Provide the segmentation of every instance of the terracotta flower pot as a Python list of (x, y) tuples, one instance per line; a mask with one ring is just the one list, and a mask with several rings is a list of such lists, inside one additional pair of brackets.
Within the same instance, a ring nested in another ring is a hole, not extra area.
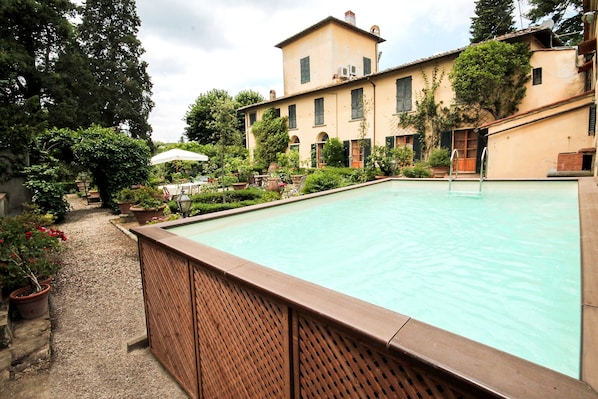
[(119, 209), (121, 214), (127, 214), (131, 213), (130, 208), (133, 204), (132, 202), (124, 202), (122, 203), (118, 203)]
[(160, 217), (164, 215), (164, 208), (166, 207), (166, 203), (158, 208), (153, 208), (145, 209), (140, 207), (134, 206), (130, 206), (130, 211), (134, 216), (139, 225), (144, 225), (154, 217)]
[(14, 305), (21, 318), (26, 319), (34, 319), (43, 316), (48, 310), (48, 299), (50, 291), (50, 285), (44, 284), (42, 287), (42, 291), (36, 293), (32, 293), (33, 290), (31, 286), (22, 287), (12, 292), (9, 296), (10, 300)]
[(237, 183), (232, 183), (233, 189), (236, 190), (242, 190), (246, 188), (248, 184), (247, 182), (241, 182)]

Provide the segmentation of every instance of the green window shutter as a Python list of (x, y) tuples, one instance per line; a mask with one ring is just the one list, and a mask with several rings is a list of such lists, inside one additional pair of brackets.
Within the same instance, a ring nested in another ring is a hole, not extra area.
[(412, 107), (412, 78), (410, 75), (409, 77), (398, 79), (396, 82), (396, 112), (404, 112), (411, 111)]
[(311, 144), (311, 164), (312, 168), (316, 168), (317, 166), (317, 145), (315, 144)]
[(371, 68), (371, 59), (367, 57), (363, 57), (363, 71), (364, 75), (368, 75), (372, 73)]
[(364, 140), (364, 167), (367, 162), (367, 160), (371, 153), (371, 139), (369, 138), (365, 139)]
[(350, 141), (346, 140), (347, 141), (343, 141), (343, 163), (345, 167), (349, 167), (350, 144)]
[(352, 119), (358, 119), (363, 117), (363, 88), (359, 88), (351, 91), (351, 115)]
[(414, 162), (421, 161), (422, 159), (421, 143), (419, 134), (415, 134), (414, 136), (413, 134), (413, 152)]
[(395, 137), (393, 136), (388, 136), (386, 137), (385, 138), (385, 143), (386, 147), (390, 148), (394, 148), (395, 146)]
[(449, 149), (450, 152), (452, 149), (452, 131), (445, 131), (440, 133), (440, 147)]
[(300, 64), (301, 84), (302, 84), (310, 82), (310, 64), (309, 55), (308, 57), (303, 58), (300, 60)]

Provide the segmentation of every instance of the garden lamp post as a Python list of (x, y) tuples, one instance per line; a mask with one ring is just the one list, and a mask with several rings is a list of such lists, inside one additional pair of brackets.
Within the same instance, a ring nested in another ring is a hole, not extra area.
[(191, 200), (188, 195), (185, 194), (184, 190), (183, 190), (181, 195), (179, 196), (177, 200), (176, 200), (179, 211), (180, 211), (184, 218), (187, 217), (188, 213), (189, 213), (191, 204)]

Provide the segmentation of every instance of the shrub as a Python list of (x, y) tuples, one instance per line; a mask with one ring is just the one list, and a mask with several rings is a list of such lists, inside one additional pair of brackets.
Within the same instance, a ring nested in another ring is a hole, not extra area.
[(303, 194), (306, 194), (324, 191), (341, 187), (348, 184), (345, 183), (340, 175), (323, 170), (309, 175), (307, 176), (304, 187), (302, 191)]
[(322, 156), (323, 162), (325, 162), (327, 166), (336, 167), (344, 167), (344, 150), (343, 143), (337, 138), (332, 138), (327, 140), (323, 147), (322, 152)]
[(60, 269), (60, 265), (53, 256), (60, 248), (61, 241), (67, 240), (62, 231), (49, 227), (54, 219), (48, 215), (43, 216), (32, 212), (26, 212), (17, 216), (0, 218), (0, 283), (8, 287), (17, 288), (31, 284), (36, 292), (41, 290), (37, 277), (48, 277), (56, 273)]
[(450, 156), (448, 148), (436, 148), (431, 150), (429, 155), (428, 162), (431, 167), (446, 167), (450, 166)]
[(432, 174), (430, 170), (423, 165), (424, 164), (418, 163), (420, 164), (417, 164), (413, 167), (408, 167), (404, 168), (402, 172), (405, 177), (410, 178), (428, 178), (432, 177)]
[(64, 183), (59, 181), (59, 168), (51, 166), (47, 164), (38, 164), (24, 169), (27, 178), (24, 186), (32, 191), (32, 203), (43, 213), (50, 213), (59, 222), (63, 221), (69, 209), (69, 205), (67, 201), (64, 197), (66, 193)]

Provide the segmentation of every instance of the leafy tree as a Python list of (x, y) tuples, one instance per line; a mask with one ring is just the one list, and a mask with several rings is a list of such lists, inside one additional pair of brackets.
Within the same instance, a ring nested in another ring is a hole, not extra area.
[[(190, 106), (185, 116), (186, 123), (185, 134), (189, 141), (196, 141), (201, 144), (215, 144), (219, 142), (219, 132), (214, 130), (215, 127), (214, 120), (215, 111), (219, 104), (225, 103), (231, 101), (235, 110), (242, 107), (264, 101), (264, 98), (257, 92), (250, 90), (241, 91), (233, 99), (226, 90), (218, 89), (213, 89), (199, 96), (194, 104)], [(231, 127), (238, 131), (238, 135), (243, 141), (245, 133), (245, 117), (243, 112), (237, 112), (236, 120), (231, 121)]]
[(97, 113), (94, 117), (96, 123), (102, 126), (119, 128), (125, 130), (134, 138), (150, 139), (152, 129), (148, 122), (148, 116), (154, 105), (150, 98), (152, 86), (147, 70), (147, 62), (139, 60), (144, 51), (137, 37), (140, 24), (134, 0), (87, 0), (82, 11), (82, 21), (79, 29), (82, 48), (88, 58), (90, 70), (96, 86), (92, 100)]
[(430, 80), (426, 73), (422, 70), (422, 74), (425, 85), (421, 92), (417, 95), (415, 105), (415, 111), (410, 113), (402, 113), (400, 116), (399, 125), (403, 127), (414, 127), (419, 136), (422, 146), (422, 153), (424, 160), (428, 158), (428, 155), (431, 150), (439, 146), (440, 136), (440, 132), (448, 130), (457, 125), (459, 121), (457, 108), (446, 107), (441, 100), (438, 104), (435, 98), (435, 93), (440, 86), (445, 75), (444, 70), (438, 77), (438, 70), (436, 66), (433, 71), (432, 79)]
[(337, 138), (329, 138), (324, 145), (322, 151), (322, 157), (327, 166), (338, 167), (344, 167), (344, 150), (343, 143)]
[(515, 23), (513, 18), (514, 4), (512, 0), (475, 0), (475, 16), (471, 18), (471, 24), (470, 29), (471, 37), (470, 39), (471, 43), (478, 43), (514, 31), (514, 27)]
[(529, 81), (531, 68), (530, 61), (531, 53), (528, 46), (523, 43), (517, 43), (511, 44), (494, 40), (474, 46), (470, 46), (459, 55), (454, 64), (450, 76), (454, 92), (458, 103), (480, 110), (488, 111), (495, 119), (503, 118), (516, 112), (520, 103), (525, 96), (526, 90), (525, 84)]
[(71, 26), (66, 17), (73, 9), (72, 3), (68, 0), (39, 1), (31, 0), (3, 0), (0, 4), (0, 76), (0, 151), (2, 155), (0, 161), (0, 174), (5, 181), (27, 164), (26, 160), (27, 152), (37, 135), (47, 127), (47, 115), (44, 105), (52, 102), (54, 70), (58, 57), (65, 45), (72, 40)]
[(528, 18), (537, 23), (546, 18), (550, 18), (554, 21), (555, 25), (553, 29), (558, 36), (564, 41), (566, 45), (576, 45), (582, 40), (583, 24), (581, 17), (583, 11), (582, 4), (582, 0), (529, 0), (531, 8), (527, 14)]
[(276, 112), (274, 108), (270, 108), (265, 111), (261, 120), (255, 122), (252, 127), (252, 132), (256, 139), (256, 144), (255, 155), (256, 161), (268, 165), (273, 162), (276, 162), (278, 153), (286, 152), (290, 138), (288, 134), (287, 117), (277, 117)]
[[(220, 134), (216, 129), (216, 125), (214, 122), (214, 116), (218, 105), (227, 101), (232, 101), (232, 98), (226, 90), (217, 89), (213, 89), (198, 96), (194, 104), (190, 106), (185, 116), (185, 120), (187, 124), (185, 130), (185, 134), (188, 140), (197, 142), (200, 144), (217, 144), (220, 138)], [(233, 127), (236, 127), (236, 120)]]
[[(252, 90), (245, 90), (238, 93), (234, 98), (237, 108), (239, 108), (250, 105), (258, 103), (265, 101), (264, 97), (260, 94)], [(244, 136), (246, 130), (245, 119), (245, 112), (237, 112), (238, 122), (238, 127)]]
[(73, 148), (74, 155), (81, 165), (91, 172), (93, 182), (98, 187), (103, 206), (108, 207), (112, 206), (114, 194), (123, 189), (132, 185), (146, 182), (149, 176), (150, 149), (144, 140), (131, 138), (124, 134), (118, 133), (113, 129), (93, 126), (80, 132), (80, 138)]

